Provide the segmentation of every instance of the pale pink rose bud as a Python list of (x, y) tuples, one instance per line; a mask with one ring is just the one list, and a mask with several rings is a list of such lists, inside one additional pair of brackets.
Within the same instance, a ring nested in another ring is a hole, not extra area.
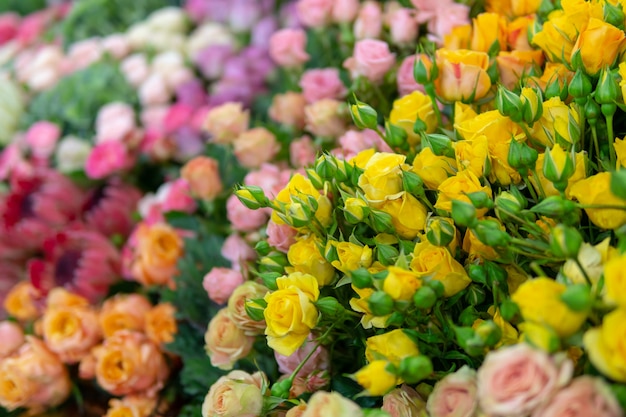
[(206, 117), (204, 128), (211, 136), (211, 140), (217, 143), (224, 144), (231, 143), (244, 132), (247, 130), (249, 121), (249, 112), (243, 109), (242, 103), (229, 102), (210, 110)]
[(387, 72), (392, 68), (395, 63), (395, 56), (390, 52), (388, 44), (384, 41), (369, 39), (365, 39), (360, 41), (356, 42), (353, 55), (344, 62), (344, 67), (350, 71), (353, 78), (362, 76), (374, 83), (379, 83), (384, 77)]
[(335, 0), (333, 5), (332, 12), (332, 18), (333, 22), (338, 23), (349, 23), (353, 21), (356, 17), (359, 11), (359, 7), (360, 5), (359, 0)]
[(126, 79), (132, 86), (137, 87), (139, 86), (149, 77), (150, 71), (147, 59), (144, 54), (133, 54), (124, 59), (120, 64), (120, 68)]
[(274, 33), (270, 39), (269, 48), (270, 57), (280, 66), (288, 68), (299, 67), (309, 60), (309, 55), (305, 52), (306, 42), (306, 32), (301, 29), (284, 28)]
[(77, 42), (70, 46), (68, 53), (65, 59), (70, 64), (71, 72), (73, 72), (85, 68), (100, 59), (103, 54), (103, 49), (99, 38), (90, 38)]
[(330, 366), (330, 360), (328, 351), (320, 345), (318, 347), (310, 335), (303, 345), (290, 356), (285, 356), (275, 352), (275, 357), (279, 367), (280, 372), (287, 375), (291, 375), (304, 359), (308, 355), (315, 349), (315, 351), (305, 364), (301, 368), (297, 375), (302, 378), (305, 378), (316, 371), (328, 370)]
[(236, 370), (231, 372), (227, 375), (220, 378), (212, 385), (204, 400), (202, 407), (202, 417), (256, 417), (261, 415), (263, 404), (263, 396), (261, 389), (266, 383), (263, 382), (266, 378), (264, 374), (258, 372), (252, 375), (245, 372)]
[(122, 142), (114, 141), (107, 141), (96, 145), (91, 151), (85, 163), (85, 171), (88, 177), (92, 179), (102, 179), (114, 173), (126, 170), (132, 166), (133, 160), (126, 147)]
[(160, 73), (153, 73), (144, 81), (143, 81), (139, 87), (138, 95), (143, 106), (150, 106), (168, 103), (172, 95), (167, 85), (165, 78)]
[(345, 113), (346, 111), (344, 103), (331, 99), (323, 99), (308, 105), (305, 110), (306, 129), (317, 136), (330, 137), (337, 137), (343, 134), (346, 129), (346, 120)]
[(533, 348), (523, 343), (508, 347), (504, 347), (488, 353), (477, 374), (478, 382), (478, 396), (480, 409), (488, 414), (516, 417), (526, 416), (536, 408), (545, 402), (557, 391), (570, 381), (573, 370), (573, 363), (564, 356), (551, 357), (545, 352)]
[(166, 105), (156, 105), (156, 106), (143, 107), (140, 117), (142, 125), (147, 129), (161, 132), (164, 128), (165, 123), (165, 119), (169, 111), (170, 106)]
[(224, 242), (221, 251), (222, 256), (231, 262), (234, 268), (238, 267), (242, 263), (256, 259), (256, 253), (252, 247), (240, 236), (237, 234), (231, 234)]
[[(251, 351), (254, 340), (254, 336), (248, 336), (243, 330), (236, 326), (225, 307), (217, 313), (209, 323), (205, 336), (206, 350), (209, 356), (212, 365), (224, 370), (230, 370), (238, 360), (245, 357)], [(212, 416), (215, 414), (209, 414), (208, 416)], [(211, 389), (216, 386), (214, 384)]]
[(252, 210), (248, 208), (233, 194), (228, 199), (226, 204), (227, 216), (234, 230), (244, 232), (250, 232), (258, 229), (267, 222), (267, 214), (261, 210)]
[(394, 389), (383, 397), (383, 403), (381, 410), (385, 411), (390, 414), (391, 417), (426, 417), (426, 403), (413, 388), (405, 384), (404, 384), (399, 388)]
[(291, 245), (295, 243), (295, 238), (297, 234), (297, 230), (290, 226), (285, 224), (283, 225), (279, 225), (270, 220), (267, 226), (266, 232), (268, 236), (268, 243), (273, 247), (280, 251), (287, 253)]
[(307, 27), (317, 28), (325, 26), (330, 22), (331, 18), (334, 0), (299, 0), (297, 4), (297, 11), (300, 22)]
[(371, 1), (367, 1), (361, 6), (354, 25), (354, 35), (357, 40), (368, 39), (375, 39), (379, 37), (382, 31), (383, 18), (381, 6), (377, 2)]
[(477, 393), (476, 372), (467, 366), (463, 366), (462, 368), (455, 372), (446, 376), (436, 384), (433, 391), (429, 397), (426, 406), (428, 412), (431, 417), (473, 417), (477, 408), (478, 402)]
[(17, 323), (9, 321), (2, 321), (0, 324), (0, 339), (3, 343), (0, 343), (0, 359), (1, 359), (9, 355), (16, 350), (23, 344), (25, 339), (23, 330)]
[(339, 99), (343, 97), (347, 91), (339, 75), (339, 70), (335, 68), (327, 68), (323, 69), (315, 69), (307, 70), (302, 76), (299, 84), (302, 89), (304, 97), (307, 103), (312, 103), (324, 99)]
[(290, 143), (290, 161), (293, 166), (299, 168), (311, 165), (315, 162), (318, 150), (309, 136), (304, 136), (295, 140)]
[(545, 404), (536, 409), (532, 414), (532, 417), (556, 417), (575, 416), (584, 417), (588, 416), (599, 417), (622, 417), (624, 413), (614, 396), (610, 388), (602, 379), (584, 375), (573, 380), (570, 385), (560, 390)]
[(192, 194), (198, 198), (205, 200), (212, 200), (220, 194), (223, 189), (221, 178), (219, 172), (218, 161), (212, 158), (203, 156), (199, 156), (192, 159), (185, 164), (181, 171), (181, 177), (188, 182)]
[(300, 129), (304, 127), (304, 108), (306, 104), (305, 98), (301, 93), (291, 92), (281, 94), (277, 94), (273, 97), (272, 104), (268, 111), (269, 117), (273, 120), (281, 124), (294, 127)]
[(46, 121), (39, 121), (31, 126), (26, 133), (25, 139), (35, 157), (40, 158), (48, 158), (54, 151), (57, 142), (60, 136), (61, 132), (60, 128), (54, 123)]
[(203, 277), (203, 286), (211, 300), (218, 304), (225, 304), (235, 289), (244, 282), (244, 278), (240, 272), (232, 269), (219, 267), (215, 267)]
[(134, 110), (128, 104), (121, 102), (112, 102), (100, 108), (96, 120), (96, 143), (108, 141), (122, 141), (128, 136), (135, 132), (136, 127)]
[(391, 39), (392, 43), (398, 45), (405, 45), (414, 42), (418, 34), (418, 25), (415, 19), (413, 10), (406, 8), (399, 8), (390, 13), (387, 18), (390, 29)]
[(234, 142), (234, 152), (240, 164), (247, 168), (258, 168), (264, 163), (270, 161), (279, 151), (280, 147), (274, 135), (268, 130), (262, 127), (258, 127), (249, 130), (241, 134)]
[(397, 85), (400, 96), (403, 96), (409, 94), (414, 91), (419, 91), (424, 92), (424, 86), (416, 82), (414, 76), (414, 66), (416, 58), (416, 55), (411, 55), (404, 59), (398, 70), (397, 77)]
[(131, 51), (131, 47), (129, 42), (126, 36), (122, 34), (112, 34), (103, 39), (101, 44), (104, 51), (111, 55), (114, 59), (120, 60), (127, 56)]

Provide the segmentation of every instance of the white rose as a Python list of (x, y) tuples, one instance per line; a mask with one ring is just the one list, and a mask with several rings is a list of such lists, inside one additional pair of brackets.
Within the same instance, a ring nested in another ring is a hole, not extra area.
[(144, 22), (140, 22), (131, 26), (126, 33), (128, 41), (133, 49), (140, 49), (150, 43), (150, 39), (153, 34), (152, 29)]
[(57, 147), (55, 157), (58, 170), (63, 173), (68, 173), (84, 169), (84, 164), (92, 149), (91, 144), (86, 141), (73, 136), (67, 136), (61, 140)]
[(198, 53), (209, 46), (218, 45), (228, 45), (235, 46), (236, 40), (231, 31), (224, 25), (212, 22), (199, 26), (190, 36), (187, 42), (186, 49), (188, 56), (191, 58), (195, 57)]
[(10, 141), (18, 126), (18, 122), (23, 111), (24, 101), (21, 89), (5, 74), (0, 74), (0, 144), (6, 144)]
[(147, 18), (147, 24), (155, 31), (163, 31), (173, 33), (184, 33), (187, 29), (189, 23), (185, 12), (181, 9), (177, 7), (167, 7), (155, 11)]

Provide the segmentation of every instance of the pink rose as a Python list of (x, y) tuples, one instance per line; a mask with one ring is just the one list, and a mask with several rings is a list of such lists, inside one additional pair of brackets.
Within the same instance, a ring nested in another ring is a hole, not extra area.
[(339, 70), (335, 68), (327, 68), (323, 69), (313, 69), (305, 71), (301, 78), (299, 85), (302, 89), (304, 97), (307, 103), (312, 103), (324, 99), (339, 99), (343, 97), (347, 91), (339, 75)]
[(329, 99), (323, 99), (310, 104), (305, 109), (305, 113), (306, 129), (313, 134), (317, 136), (330, 137), (337, 137), (343, 134), (346, 129), (345, 104), (337, 100)]
[(353, 78), (363, 76), (372, 82), (376, 83), (380, 82), (388, 71), (392, 68), (395, 63), (395, 56), (390, 52), (388, 44), (384, 41), (369, 39), (366, 39), (356, 42), (353, 55), (344, 62), (344, 67), (348, 69), (351, 73)]
[(166, 80), (160, 73), (153, 73), (145, 79), (139, 87), (139, 98), (143, 106), (150, 106), (168, 103), (172, 95), (167, 85)]
[(424, 401), (414, 389), (404, 383), (400, 388), (394, 389), (383, 397), (383, 403), (381, 410), (385, 411), (391, 415), (391, 417), (425, 417), (426, 409), (426, 404)]
[(297, 4), (297, 11), (300, 22), (305, 26), (315, 28), (324, 26), (330, 22), (334, 0), (299, 0)]
[(245, 281), (241, 273), (232, 269), (219, 267), (215, 267), (203, 277), (203, 286), (211, 300), (218, 304), (225, 304), (235, 289)]
[(237, 268), (241, 263), (256, 259), (256, 253), (252, 247), (241, 237), (237, 234), (231, 234), (224, 242), (221, 251), (222, 256), (231, 262), (233, 268)]
[(464, 365), (462, 368), (455, 372), (446, 376), (436, 384), (433, 391), (429, 397), (426, 406), (427, 411), (431, 417), (473, 417), (476, 410), (478, 401), (477, 395), (476, 371)]
[(419, 91), (424, 92), (424, 87), (420, 84), (415, 81), (414, 74), (413, 70), (415, 65), (416, 55), (411, 55), (404, 59), (398, 70), (397, 77), (397, 85), (399, 94), (402, 96), (406, 95), (414, 91)]
[(235, 231), (250, 232), (256, 230), (266, 223), (267, 215), (263, 210), (252, 210), (246, 207), (235, 195), (231, 195), (228, 199), (226, 205), (227, 213), (227, 217)]
[(0, 359), (1, 359), (9, 355), (20, 347), (25, 341), (24, 333), (20, 326), (17, 323), (9, 321), (2, 321), (0, 324), (0, 339), (2, 342), (0, 345)]
[(469, 7), (463, 4), (456, 3), (450, 0), (435, 1), (429, 0), (413, 0), (411, 1), (417, 10), (416, 19), (419, 24), (428, 23), (428, 27), (429, 37), (433, 37), (435, 41), (441, 44), (445, 35), (449, 34), (454, 27), (461, 26), (469, 23)]
[(291, 375), (304, 359), (308, 355), (315, 349), (315, 351), (312, 355), (299, 371), (297, 377), (305, 378), (317, 371), (329, 370), (330, 365), (328, 352), (323, 346), (317, 346), (310, 335), (308, 340), (297, 350), (291, 356), (285, 356), (275, 352), (275, 357), (279, 367), (279, 371), (284, 374)]
[(519, 344), (513, 346), (500, 348), (487, 354), (484, 362), (477, 373), (478, 383), (478, 395), (480, 407), (486, 414), (503, 415), (514, 417), (522, 417), (526, 416), (549, 399), (556, 391), (568, 383), (571, 378), (573, 370), (573, 365), (571, 361), (560, 357), (553, 358), (543, 351), (537, 350), (526, 344)]
[(348, 23), (353, 21), (356, 17), (359, 11), (359, 0), (335, 0), (333, 5), (332, 12), (332, 18), (333, 22), (338, 23)]
[(299, 67), (310, 59), (305, 50), (306, 44), (306, 32), (301, 29), (297, 29), (285, 28), (274, 33), (270, 39), (269, 46), (269, 53), (271, 58), (279, 65), (286, 68)]
[(148, 77), (150, 73), (149, 67), (146, 56), (143, 54), (134, 54), (121, 61), (120, 68), (126, 79), (132, 86), (137, 87), (143, 83)]
[(0, 15), (0, 46), (6, 43), (12, 39), (17, 35), (20, 22), (20, 18), (18, 14), (14, 13), (4, 13)]
[(165, 105), (156, 105), (156, 106), (143, 107), (140, 117), (141, 122), (144, 127), (149, 130), (161, 132), (164, 130), (165, 118), (169, 110), (169, 106)]
[(186, 163), (181, 170), (181, 177), (187, 181), (193, 195), (198, 198), (205, 200), (213, 200), (222, 192), (223, 186), (219, 171), (219, 164), (217, 160), (213, 158), (202, 156), (197, 156)]
[(157, 197), (161, 203), (163, 212), (174, 211), (178, 211), (192, 213), (196, 208), (196, 202), (191, 196), (189, 184), (185, 179), (181, 178), (165, 184), (163, 185), (167, 185), (167, 189), (162, 194), (161, 190), (157, 193)]
[(134, 110), (128, 104), (121, 102), (112, 102), (100, 108), (96, 120), (96, 143), (101, 143), (107, 141), (123, 141), (135, 131), (136, 127)]
[(551, 398), (549, 402), (538, 408), (533, 412), (532, 417), (619, 417), (623, 416), (623, 412), (611, 391), (609, 386), (602, 379), (584, 375), (573, 380), (570, 385), (560, 390)]
[(103, 54), (103, 49), (99, 39), (95, 38), (88, 38), (71, 45), (65, 60), (69, 67), (69, 72), (73, 72), (87, 67), (101, 58)]
[(25, 139), (35, 157), (46, 159), (54, 152), (55, 146), (60, 136), (61, 132), (60, 128), (54, 123), (46, 121), (39, 121), (32, 125), (26, 133)]
[(121, 34), (113, 34), (108, 36), (102, 40), (102, 48), (113, 57), (118, 60), (120, 60), (129, 54), (131, 50), (130, 44), (126, 36)]
[(264, 163), (269, 162), (279, 151), (280, 147), (273, 133), (262, 127), (258, 127), (249, 130), (241, 134), (234, 142), (234, 153), (240, 164), (247, 168), (258, 168)]
[(382, 24), (383, 22), (381, 5), (373, 1), (366, 1), (361, 7), (354, 25), (354, 35), (357, 40), (368, 39), (375, 39), (379, 37), (382, 31)]
[(302, 167), (311, 165), (315, 162), (318, 150), (309, 136), (304, 136), (298, 139), (297, 139), (290, 143), (290, 162), (295, 167)]
[(418, 34), (418, 25), (415, 19), (413, 10), (405, 8), (398, 8), (387, 16), (390, 29), (392, 43), (398, 45), (405, 45), (414, 42)]
[(181, 128), (189, 125), (192, 117), (194, 109), (190, 106), (185, 104), (179, 103), (174, 103), (169, 109), (165, 117), (164, 122), (164, 129), (167, 134), (172, 133)]
[(377, 148), (377, 150), (384, 152), (392, 152), (386, 142), (385, 143), (376, 132), (370, 129), (365, 129), (361, 131), (349, 130), (339, 138), (339, 143), (348, 158), (354, 156), (364, 150), (372, 148)]
[(279, 225), (270, 220), (267, 226), (266, 232), (268, 236), (268, 243), (273, 247), (280, 251), (287, 253), (291, 245), (295, 243), (295, 238), (297, 234), (297, 230), (290, 226), (285, 224)]
[(123, 143), (115, 141), (108, 141), (96, 145), (91, 151), (85, 163), (85, 171), (88, 177), (92, 179), (102, 179), (114, 173), (125, 170), (131, 166), (134, 161)]

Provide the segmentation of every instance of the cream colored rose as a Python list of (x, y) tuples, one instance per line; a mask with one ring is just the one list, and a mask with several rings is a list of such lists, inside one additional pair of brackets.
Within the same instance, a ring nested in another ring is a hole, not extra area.
[(217, 380), (211, 387), (205, 398), (202, 408), (202, 417), (256, 417), (260, 415), (263, 405), (263, 397), (261, 389), (264, 384), (265, 374), (258, 372), (251, 375), (243, 371), (235, 370)]
[(231, 143), (238, 137), (247, 130), (249, 122), (249, 112), (243, 109), (242, 103), (229, 102), (210, 110), (207, 115), (204, 124), (204, 128), (211, 136), (211, 140), (216, 143), (224, 144)]
[(245, 167), (251, 169), (260, 167), (263, 163), (268, 162), (278, 153), (280, 147), (273, 133), (262, 127), (258, 127), (249, 130), (241, 134), (234, 142), (234, 152), (239, 162)]
[(255, 338), (246, 335), (244, 331), (237, 326), (226, 309), (221, 309), (210, 322), (205, 336), (206, 350), (211, 359), (211, 364), (216, 367), (227, 370), (232, 368), (236, 361), (246, 356), (250, 352)]
[(302, 417), (327, 417), (331, 416), (336, 417), (363, 417), (364, 415), (363, 411), (357, 404), (335, 392), (330, 393), (323, 391), (317, 391), (309, 400), (306, 411), (302, 415)]
[(305, 119), (306, 129), (317, 136), (332, 137), (340, 137), (347, 129), (346, 119), (345, 115), (347, 114), (345, 105), (339, 101), (331, 99), (322, 99), (306, 106), (304, 110), (305, 114)]
[(247, 313), (245, 309), (246, 302), (249, 300), (264, 298), (269, 291), (266, 287), (253, 281), (249, 281), (236, 288), (229, 298), (228, 303), (227, 310), (232, 320), (236, 326), (243, 330), (246, 334), (251, 336), (258, 335), (263, 333), (266, 325), (264, 320), (258, 321), (252, 320)]

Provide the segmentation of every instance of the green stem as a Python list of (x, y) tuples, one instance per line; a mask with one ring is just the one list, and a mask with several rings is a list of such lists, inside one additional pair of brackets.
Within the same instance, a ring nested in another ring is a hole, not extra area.
[(580, 132), (580, 138), (581, 150), (585, 150), (584, 143), (584, 134), (586, 122), (586, 120), (583, 106), (577, 104), (577, 109), (579, 118)]
[[(591, 129), (596, 157), (600, 163), (600, 156), (601, 158), (599, 144), (598, 142), (597, 129), (596, 125), (591, 125)], [(601, 163), (598, 164), (599, 168), (603, 167)]]
[(613, 119), (613, 115), (606, 116), (607, 131), (609, 147), (610, 157), (610, 166), (613, 170), (616, 165), (617, 158), (614, 146), (614, 140)]
[(587, 272), (583, 266), (577, 256), (575, 259), (575, 261), (578, 267), (582, 273), (589, 286), (591, 286), (593, 285), (591, 280), (587, 273)]
[(333, 323), (324, 333), (323, 335), (319, 337), (319, 341), (317, 341), (315, 346), (307, 355), (303, 360), (292, 373), (289, 378), (289, 379), (293, 380), (301, 369), (312, 356), (316, 351), (317, 349), (321, 344), (321, 340), (323, 340), (330, 332), (336, 325), (336, 323)]
[[(522, 175), (523, 180), (532, 196), (533, 199), (538, 202), (539, 200), (538, 196), (534, 188), (527, 175)], [(539, 183), (538, 179), (538, 177), (536, 182)]]
[(531, 171), (533, 175), (536, 179), (536, 182), (542, 199), (544, 199), (546, 198), (546, 194), (544, 190), (538, 175), (536, 171), (537, 170), (533, 168)]

